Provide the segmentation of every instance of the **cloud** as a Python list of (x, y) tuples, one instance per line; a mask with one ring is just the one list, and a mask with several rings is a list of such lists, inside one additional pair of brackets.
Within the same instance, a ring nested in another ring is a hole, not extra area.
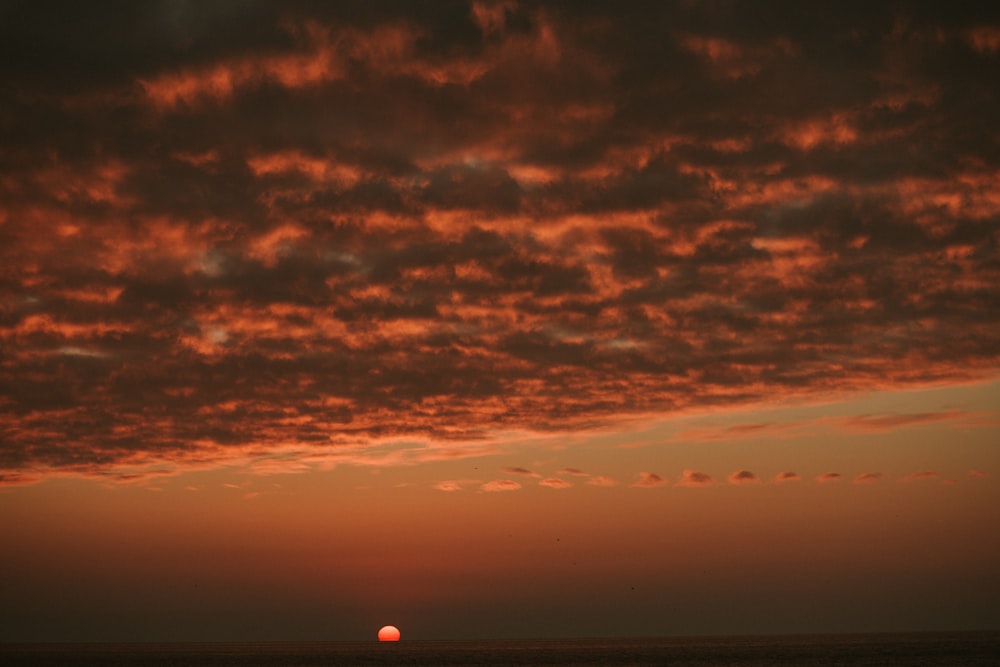
[(444, 480), (434, 484), (433, 487), (438, 490), (448, 492), (461, 491), (464, 484), (474, 483), (474, 482), (458, 480)]
[(728, 482), (735, 485), (752, 484), (760, 483), (760, 479), (752, 472), (745, 470), (739, 470), (729, 475)]
[(495, 480), (485, 483), (480, 486), (480, 490), (484, 492), (496, 492), (515, 491), (521, 489), (522, 485), (514, 480), (504, 479)]
[(601, 487), (612, 487), (617, 485), (619, 483), (614, 479), (607, 476), (594, 476), (589, 478), (586, 482), (589, 485)]
[(685, 469), (680, 479), (676, 484), (677, 486), (690, 487), (697, 487), (710, 486), (714, 484), (713, 479), (707, 474)]
[(789, 423), (748, 422), (721, 426), (714, 426), (694, 427), (681, 430), (672, 436), (672, 440), (710, 442), (762, 437), (779, 437), (793, 435), (795, 430), (800, 428), (803, 424)]
[(541, 477), (541, 475), (537, 473), (522, 467), (506, 467), (502, 469), (505, 473), (520, 475), (535, 477)]
[(780, 484), (791, 481), (798, 481), (802, 479), (797, 473), (789, 471), (785, 471), (777, 474), (772, 481), (777, 484)]
[(630, 486), (638, 488), (653, 488), (662, 486), (667, 484), (667, 480), (655, 473), (647, 472), (640, 472), (637, 480)]
[(20, 486), (34, 484), (44, 480), (47, 476), (42, 473), (8, 473), (0, 475), (0, 487), (11, 486)]
[(864, 415), (854, 416), (842, 419), (842, 425), (851, 430), (871, 432), (883, 432), (907, 426), (955, 420), (963, 417), (965, 413), (959, 410), (947, 410), (949, 411), (900, 414), (876, 415)]
[(872, 484), (876, 483), (882, 479), (883, 475), (877, 472), (870, 472), (861, 474), (855, 477), (853, 481), (854, 484)]
[(972, 469), (967, 472), (967, 476), (974, 478), (988, 478), (989, 474), (981, 470), (976, 469)]
[(796, 437), (821, 429), (826, 430), (832, 427), (852, 432), (883, 433), (906, 427), (943, 422), (958, 422), (965, 427), (990, 427), (996, 425), (989, 412), (971, 412), (955, 409), (944, 411), (877, 415), (867, 414), (833, 418), (827, 417), (798, 421), (772, 422), (747, 422), (724, 425), (709, 424), (690, 427), (678, 431), (671, 436), (671, 440), (678, 441), (713, 442), (765, 437), (770, 439)]
[(842, 479), (843, 476), (839, 473), (833, 472), (827, 472), (829, 473), (824, 473), (816, 477), (816, 481), (822, 484), (837, 482)]
[[(802, 10), (735, 6), (721, 14), (711, 5), (544, 7), (529, 3), (344, 6), (269, 3), (177, 10), (165, 21), (157, 4), (65, 11), (71, 30), (53, 29), (47, 9), (27, 3), (0, 23), (5, 141), (0, 163), (0, 478), (6, 485), (68, 474), (104, 479), (156, 462), (182, 471), (257, 463), (261, 473), (340, 465), (400, 465), (496, 452), (510, 433), (569, 433), (631, 420), (877, 388), (892, 389), (994, 378), (1000, 361), (995, 219), (1000, 213), (994, 146), (968, 137), (991, 136), (1000, 110), (992, 69), (998, 34), (988, 10), (896, 8), (891, 32), (869, 8)], [(868, 432), (968, 419), (959, 410), (830, 419), (839, 428)], [(690, 430), (689, 440), (784, 437), (809, 426), (762, 421)], [(423, 443), (396, 453), (399, 441)]]
[(925, 470), (911, 473), (904, 476), (898, 481), (903, 482), (913, 482), (925, 480), (940, 480), (941, 476), (938, 472)]
[(985, 55), (996, 55), (1000, 50), (1000, 28), (993, 26), (976, 26), (968, 30), (966, 34), (967, 41), (972, 48), (979, 53)]
[(539, 485), (555, 489), (564, 489), (569, 488), (573, 485), (571, 483), (559, 478), (546, 478), (539, 481)]
[(562, 469), (557, 472), (560, 474), (565, 474), (577, 476), (587, 477), (591, 476), (589, 474), (579, 469), (571, 467), (567, 467)]

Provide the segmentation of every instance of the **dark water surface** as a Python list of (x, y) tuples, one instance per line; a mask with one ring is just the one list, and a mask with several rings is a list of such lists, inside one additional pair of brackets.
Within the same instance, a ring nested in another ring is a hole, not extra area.
[(448, 641), (403, 641), (392, 645), (373, 642), (307, 642), (180, 644), (0, 644), (0, 665), (7, 667), (61, 665), (116, 667), (127, 666), (203, 666), (308, 667), (327, 665), (656, 665), (713, 667), (731, 665), (765, 666), (831, 666), (838, 665), (919, 666), (1000, 665), (1000, 632), (976, 633), (939, 633), (757, 637)]

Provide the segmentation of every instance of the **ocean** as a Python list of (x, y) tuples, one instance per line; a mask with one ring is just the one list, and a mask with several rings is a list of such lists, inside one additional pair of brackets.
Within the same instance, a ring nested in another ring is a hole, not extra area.
[(576, 666), (611, 665), (645, 665), (714, 667), (729, 666), (778, 667), (847, 666), (951, 666), (1000, 665), (1000, 632), (968, 633), (875, 634), (756, 637), (450, 641), (402, 641), (398, 643), (353, 642), (186, 643), (155, 644), (0, 644), (0, 665), (7, 667), (35, 666), (168, 667), (197, 666), (216, 667), (311, 667), (337, 665), (496, 665), (553, 665)]

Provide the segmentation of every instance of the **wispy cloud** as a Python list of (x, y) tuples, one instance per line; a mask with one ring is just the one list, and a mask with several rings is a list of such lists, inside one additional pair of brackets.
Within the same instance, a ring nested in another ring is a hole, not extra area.
[(822, 484), (837, 482), (841, 480), (843, 476), (839, 473), (835, 472), (828, 472), (820, 475), (816, 477), (816, 481)]
[(573, 485), (565, 480), (553, 477), (551, 478), (546, 478), (539, 481), (539, 485), (555, 489), (564, 489), (569, 488)]
[(881, 432), (909, 426), (946, 421), (952, 421), (966, 416), (965, 412), (958, 410), (950, 410), (946, 411), (898, 414), (872, 415), (861, 415), (844, 418), (840, 420), (844, 427), (853, 430), (873, 432)]
[(618, 483), (615, 479), (607, 476), (593, 476), (587, 480), (586, 484), (593, 486), (604, 487), (612, 487), (617, 485)]
[(854, 484), (872, 484), (876, 483), (882, 479), (883, 475), (878, 472), (870, 472), (866, 473), (863, 473), (855, 477), (853, 481)]
[(747, 422), (727, 425), (716, 425), (694, 426), (682, 430), (673, 435), (671, 439), (680, 441), (711, 442), (762, 437), (774, 438), (779, 437), (790, 437), (809, 426), (809, 423), (793, 422)]
[(711, 442), (737, 440), (751, 438), (781, 438), (798, 437), (819, 431), (826, 431), (832, 428), (853, 432), (882, 433), (908, 427), (947, 422), (957, 422), (966, 427), (993, 427), (996, 420), (988, 412), (972, 412), (953, 409), (933, 412), (866, 414), (838, 417), (821, 417), (809, 420), (762, 422), (746, 422), (724, 425), (707, 424), (688, 427), (673, 434), (670, 440), (694, 442)]
[(533, 477), (541, 477), (541, 475), (537, 473), (522, 467), (506, 467), (502, 469), (505, 472), (511, 474), (521, 475)]

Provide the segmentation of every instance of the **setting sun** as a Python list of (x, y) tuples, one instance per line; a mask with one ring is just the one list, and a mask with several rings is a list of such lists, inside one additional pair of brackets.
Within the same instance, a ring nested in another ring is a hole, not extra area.
[(394, 625), (385, 625), (378, 632), (378, 640), (381, 642), (395, 642), (400, 640), (400, 631)]

